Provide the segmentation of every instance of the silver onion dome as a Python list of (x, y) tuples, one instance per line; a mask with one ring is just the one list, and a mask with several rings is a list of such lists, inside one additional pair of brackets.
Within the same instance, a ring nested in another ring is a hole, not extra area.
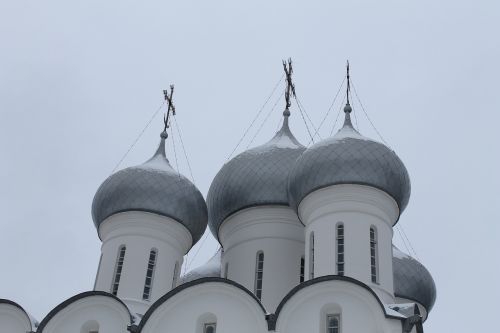
[(245, 208), (263, 205), (279, 205), (288, 206), (287, 189), (287, 181), (288, 175), (296, 159), (306, 148), (298, 142), (289, 129), (288, 122), (289, 112), (287, 108), (284, 113), (284, 119), (282, 127), (270, 141), (260, 146), (248, 150), (238, 155), (223, 166), (216, 176), (210, 187), (207, 198), (207, 202), (209, 214), (209, 226), (214, 236), (218, 238), (219, 227), (227, 217)]
[(147, 161), (141, 165), (127, 168), (114, 173), (104, 181), (95, 194), (92, 206), (92, 215), (94, 223), (97, 229), (104, 220), (112, 215), (122, 212), (131, 211), (141, 211), (153, 213), (171, 218), (182, 224), (190, 231), (194, 245), (204, 233), (207, 225), (207, 209), (205, 201), (199, 190), (185, 177), (171, 167), (165, 153), (165, 146), (166, 132), (162, 132), (160, 144), (155, 154)]
[(411, 189), (409, 175), (403, 163), (395, 153), (385, 145), (362, 136), (352, 125), (350, 118), (351, 107), (348, 103), (345, 108), (345, 121), (343, 127), (332, 137), (317, 143), (306, 150), (299, 158), (290, 174), (289, 187), (290, 206), (297, 209), (301, 202), (307, 195), (316, 190), (333, 185), (342, 184), (358, 184), (365, 185), (380, 189), (393, 197), (399, 207), (400, 215), (406, 206), (409, 200)]
[(393, 264), (394, 286), (394, 293), (396, 297), (412, 300), (417, 302), (424, 306), (428, 314), (431, 310), (436, 300), (436, 288), (434, 280), (428, 270), (419, 262), (415, 259), (399, 250), (397, 247), (393, 246)]

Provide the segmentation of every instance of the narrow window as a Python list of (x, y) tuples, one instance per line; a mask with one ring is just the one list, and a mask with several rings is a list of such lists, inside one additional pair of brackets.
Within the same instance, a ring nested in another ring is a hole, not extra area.
[(337, 227), (337, 232), (336, 236), (337, 244), (337, 274), (343, 276), (344, 274), (344, 225), (342, 224), (338, 224)]
[(216, 333), (216, 323), (206, 323), (204, 326), (204, 333)]
[(224, 272), (224, 278), (226, 278), (227, 280), (228, 274), (228, 262), (226, 262)]
[(172, 282), (172, 289), (174, 289), (176, 287), (177, 283), (177, 277), (179, 268), (179, 264), (180, 263), (176, 262), (174, 268), (174, 272)]
[(327, 315), (327, 318), (326, 333), (339, 333), (340, 331), (340, 319), (339, 315)]
[(312, 279), (314, 278), (314, 236), (314, 232), (311, 232), (310, 236), (310, 240), (309, 244), (310, 248), (310, 252), (309, 257), (310, 255), (309, 266), (309, 278)]
[(262, 296), (262, 287), (263, 275), (264, 257), (264, 253), (261, 251), (259, 251), (256, 256), (256, 260), (255, 279), (255, 294), (259, 300)]
[(304, 257), (301, 257), (300, 262), (300, 283), (304, 282), (305, 263), (305, 261)]
[(115, 268), (114, 273), (114, 277), (111, 290), (112, 294), (116, 296), (117, 294), (120, 280), (123, 267), (124, 259), (126, 250), (126, 246), (122, 245), (119, 249)]
[(157, 251), (153, 248), (150, 252), (147, 269), (146, 274), (145, 283), (143, 293), (143, 300), (149, 300), (151, 292), (153, 279), (155, 268), (157, 256)]
[(371, 280), (374, 284), (378, 282), (377, 261), (377, 236), (376, 231), (374, 227), (370, 227), (370, 247), (371, 269)]

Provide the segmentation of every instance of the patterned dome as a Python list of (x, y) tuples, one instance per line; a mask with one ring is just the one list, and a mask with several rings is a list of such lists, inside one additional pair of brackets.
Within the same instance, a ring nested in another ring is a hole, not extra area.
[(207, 198), (207, 202), (209, 214), (209, 227), (217, 239), (220, 225), (229, 216), (245, 208), (262, 205), (288, 205), (287, 190), (287, 177), (294, 163), (300, 154), (304, 151), (305, 147), (298, 142), (290, 131), (288, 124), (288, 113), (286, 109), (282, 127), (270, 141), (262, 145), (246, 151), (238, 155), (223, 166), (216, 176), (210, 187)]
[(397, 247), (393, 246), (393, 264), (394, 286), (394, 292), (396, 297), (404, 298), (418, 302), (425, 307), (428, 313), (430, 312), (434, 304), (436, 297), (436, 287), (433, 278), (427, 269), (419, 262), (415, 259), (399, 250)]
[(399, 207), (400, 213), (404, 210), (409, 200), (411, 189), (409, 175), (403, 163), (395, 153), (386, 146), (363, 136), (353, 128), (350, 118), (351, 107), (347, 105), (345, 109), (345, 123), (335, 136), (317, 143), (306, 150), (299, 158), (290, 174), (289, 189), (290, 206), (297, 209), (303, 199), (309, 194), (314, 191), (328, 186), (340, 184), (360, 184), (374, 187), (382, 190), (394, 198)]
[(165, 145), (166, 133), (164, 132), (159, 146), (153, 157), (141, 165), (120, 170), (106, 179), (96, 192), (92, 206), (92, 217), (97, 228), (107, 218), (117, 213), (128, 211), (144, 211), (172, 218), (186, 227), (191, 233), (194, 245), (205, 231), (207, 224), (207, 211), (206, 204), (202, 195), (196, 187), (186, 178), (173, 169), (170, 165), (165, 154)]

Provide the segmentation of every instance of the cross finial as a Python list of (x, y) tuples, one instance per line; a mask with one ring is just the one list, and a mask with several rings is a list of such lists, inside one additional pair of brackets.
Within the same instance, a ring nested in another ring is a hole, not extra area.
[(286, 91), (285, 89), (286, 110), (288, 110), (291, 105), (290, 96), (291, 92), (294, 98), (296, 96), (295, 91), (295, 87), (292, 81), (292, 72), (293, 74), (292, 61), (290, 57), (287, 61), (283, 60), (283, 65), (285, 73), (286, 79)]
[(173, 103), (173, 100), (174, 84), (170, 85), (170, 95), (168, 90), (163, 90), (164, 97), (168, 107), (167, 110), (166, 114), (164, 116), (164, 127), (163, 132), (166, 133), (166, 131), (169, 127), (169, 121), (170, 113), (175, 116), (175, 107)]
[(347, 105), (351, 104), (350, 103), (349, 101), (350, 87), (350, 72), (349, 74), (350, 67), (348, 59), (347, 61), (346, 69), (347, 73)]

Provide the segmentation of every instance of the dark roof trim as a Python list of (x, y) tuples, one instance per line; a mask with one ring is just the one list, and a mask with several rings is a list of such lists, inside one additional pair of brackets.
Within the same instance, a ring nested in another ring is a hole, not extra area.
[(214, 235), (219, 243), (220, 245), (219, 235), (220, 228), (227, 219), (233, 215), (241, 211), (246, 209), (259, 207), (264, 206), (272, 206), (287, 207), (293, 210), (293, 209), (289, 204), (288, 202), (264, 202), (260, 203), (257, 203), (244, 206), (237, 209), (227, 214), (226, 215), (218, 225), (217, 231), (217, 235)]
[(59, 312), (71, 304), (81, 299), (94, 296), (103, 296), (108, 297), (113, 299), (122, 305), (127, 311), (130, 317), (130, 324), (133, 323), (133, 318), (131, 313), (127, 306), (117, 297), (109, 293), (102, 291), (88, 291), (76, 295), (72, 297), (61, 303), (57, 306), (51, 311), (49, 313), (42, 321), (38, 327), (36, 332), (41, 333), (50, 320), (54, 318)]
[(378, 186), (373, 185), (366, 182), (356, 181), (353, 181), (349, 182), (334, 182), (330, 184), (326, 185), (319, 186), (311, 190), (301, 198), (299, 202), (297, 203), (297, 207), (294, 209), (297, 213), (298, 216), (298, 210), (301, 202), (309, 195), (314, 192), (331, 186), (342, 185), (360, 185), (374, 188), (383, 192), (393, 199), (395, 202), (398, 208), (398, 215), (397, 219), (394, 223), (393, 226), (395, 226), (399, 221), (402, 212), (401, 209), (400, 204), (391, 194), (387, 192), (387, 190), (382, 188)]
[(241, 290), (250, 296), (259, 306), (265, 315), (268, 313), (258, 298), (250, 291), (243, 286), (231, 280), (218, 277), (206, 277), (187, 282), (183, 284), (176, 287), (160, 298), (147, 310), (142, 319), (140, 323), (138, 328), (138, 332), (141, 332), (144, 326), (148, 320), (155, 311), (158, 308), (164, 303), (177, 294), (188, 288), (198, 285), (206, 283), (218, 283), (227, 284), (235, 287)]
[(387, 314), (382, 302), (375, 292), (367, 285), (358, 280), (346, 276), (332, 275), (327, 275), (308, 280), (302, 283), (293, 288), (283, 299), (278, 306), (274, 315), (272, 319), (274, 321), (269, 323), (269, 330), (275, 330), (277, 321), (279, 317), (281, 311), (288, 301), (297, 293), (303, 289), (316, 284), (329, 281), (341, 281), (351, 283), (359, 286), (365, 289), (371, 293), (380, 305), (380, 306), (386, 318), (401, 320), (405, 319), (390, 315)]
[[(13, 301), (6, 299), (1, 299), (0, 297), (0, 304), (5, 304), (13, 306), (19, 308), (26, 316), (30, 325), (31, 326), (32, 326), (32, 322), (30, 317), (29, 315), (24, 308), (17, 303)], [(34, 327), (31, 327), (31, 329), (34, 329)]]
[[(405, 299), (416, 303), (422, 306), (426, 311), (427, 312), (426, 315), (425, 322), (429, 316), (430, 310), (432, 307), (429, 309), (420, 301), (410, 297), (401, 295), (402, 294), (395, 293), (394, 296), (396, 297)], [(418, 314), (420, 314), (419, 312)]]

